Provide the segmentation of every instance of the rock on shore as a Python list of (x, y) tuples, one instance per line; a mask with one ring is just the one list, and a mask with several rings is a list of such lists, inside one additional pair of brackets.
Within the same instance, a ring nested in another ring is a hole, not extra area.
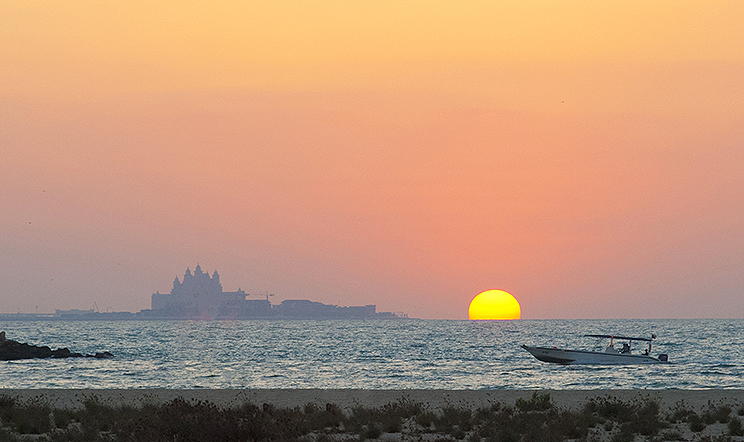
[(114, 356), (108, 352), (95, 353), (94, 355), (72, 352), (67, 348), (60, 348), (53, 350), (47, 346), (40, 346), (30, 345), (26, 343), (21, 343), (13, 340), (5, 339), (5, 332), (0, 332), (0, 360), (4, 361), (13, 360), (41, 358), (63, 358), (80, 357), (109, 358)]

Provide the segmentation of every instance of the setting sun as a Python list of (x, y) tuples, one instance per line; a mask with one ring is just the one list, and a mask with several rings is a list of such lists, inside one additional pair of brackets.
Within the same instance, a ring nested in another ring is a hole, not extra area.
[(505, 291), (501, 290), (488, 290), (479, 294), (471, 301), (468, 312), (470, 320), (512, 320), (521, 318), (521, 309), (519, 303), (512, 295)]

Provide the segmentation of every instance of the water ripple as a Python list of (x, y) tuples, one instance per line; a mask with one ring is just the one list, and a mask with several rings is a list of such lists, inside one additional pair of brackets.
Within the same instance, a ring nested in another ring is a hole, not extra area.
[[(509, 322), (413, 321), (228, 321), (0, 322), (0, 330), (6, 330), (10, 339), (53, 347), (66, 347), (86, 354), (106, 350), (116, 354), (114, 359), (34, 360), (0, 362), (0, 388), (352, 388), (381, 389), (535, 389), (653, 388), (657, 389), (744, 388), (744, 320), (526, 320)], [(524, 344), (591, 349), (594, 341), (581, 337), (594, 332), (646, 336), (653, 332), (659, 336), (651, 353), (669, 353), (671, 363), (642, 366), (561, 366), (539, 362), (519, 347)]]

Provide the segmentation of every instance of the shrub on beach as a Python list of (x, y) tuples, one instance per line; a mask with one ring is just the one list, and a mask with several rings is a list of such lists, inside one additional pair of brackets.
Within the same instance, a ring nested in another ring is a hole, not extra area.
[(41, 434), (46, 433), (51, 430), (52, 423), (50, 418), (51, 410), (51, 406), (42, 398), (32, 398), (21, 406), (16, 399), (4, 395), (0, 397), (0, 420), (7, 429), (22, 434)]
[(319, 405), (311, 403), (296, 408), (279, 408), (269, 404), (259, 406), (249, 403), (232, 407), (221, 407), (207, 401), (192, 401), (180, 398), (158, 405), (150, 404), (139, 406), (111, 406), (92, 396), (84, 399), (80, 409), (56, 409), (41, 397), (25, 401), (0, 395), (0, 442), (28, 440), (63, 442), (88, 441), (226, 441), (288, 441), (321, 442), (381, 439), (384, 433), (399, 433), (404, 440), (444, 440), (540, 442), (582, 441), (600, 439), (615, 442), (630, 442), (636, 440), (679, 440), (683, 438), (678, 425), (688, 425), (695, 433), (703, 430), (711, 422), (727, 423), (727, 433), (716, 436), (696, 434), (694, 440), (727, 440), (744, 435), (741, 419), (731, 415), (732, 408), (720, 405), (711, 405), (700, 414), (680, 404), (670, 413), (662, 415), (658, 402), (645, 399), (624, 402), (610, 397), (590, 400), (577, 411), (562, 409), (554, 405), (549, 395), (534, 393), (530, 399), (520, 399), (512, 406), (496, 403), (476, 409), (452, 405), (434, 410), (405, 398), (380, 407), (354, 407), (346, 412), (334, 404)]
[(590, 422), (594, 422), (607, 425), (605, 427), (614, 428), (616, 423), (620, 431), (614, 438), (632, 440), (632, 435), (637, 434), (645, 436), (656, 436), (661, 430), (670, 426), (669, 422), (664, 419), (660, 412), (660, 406), (657, 401), (649, 399), (624, 402), (617, 399), (618, 398), (607, 398), (591, 399), (582, 409), (582, 413), (586, 415)]
[(542, 411), (549, 410), (553, 405), (551, 399), (550, 394), (540, 394), (536, 392), (533, 392), (532, 397), (528, 400), (518, 398), (515, 403), (515, 407), (520, 411), (526, 412), (529, 411)]
[(737, 417), (732, 417), (728, 422), (727, 428), (730, 435), (735, 436), (744, 436), (744, 429), (741, 420)]

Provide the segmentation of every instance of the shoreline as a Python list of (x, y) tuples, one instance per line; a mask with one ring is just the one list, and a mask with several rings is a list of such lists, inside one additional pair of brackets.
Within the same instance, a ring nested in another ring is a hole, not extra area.
[(343, 409), (379, 407), (402, 400), (419, 403), (432, 410), (453, 406), (460, 408), (477, 409), (497, 403), (512, 406), (517, 399), (529, 400), (534, 393), (548, 394), (557, 407), (576, 410), (592, 399), (614, 398), (624, 402), (650, 399), (658, 401), (662, 409), (670, 410), (681, 402), (695, 410), (701, 410), (710, 404), (719, 405), (723, 404), (739, 406), (744, 405), (744, 389), (670, 390), (488, 390), (370, 390), (348, 389), (148, 389), (10, 389), (2, 388), (0, 396), (14, 397), (26, 401), (35, 398), (44, 398), (53, 406), (61, 408), (82, 408), (85, 400), (96, 399), (110, 406), (140, 406), (144, 404), (162, 404), (180, 397), (188, 401), (210, 402), (220, 407), (236, 407), (246, 403), (260, 405), (267, 403), (279, 408), (294, 408), (313, 403), (323, 406), (329, 403), (337, 405)]

